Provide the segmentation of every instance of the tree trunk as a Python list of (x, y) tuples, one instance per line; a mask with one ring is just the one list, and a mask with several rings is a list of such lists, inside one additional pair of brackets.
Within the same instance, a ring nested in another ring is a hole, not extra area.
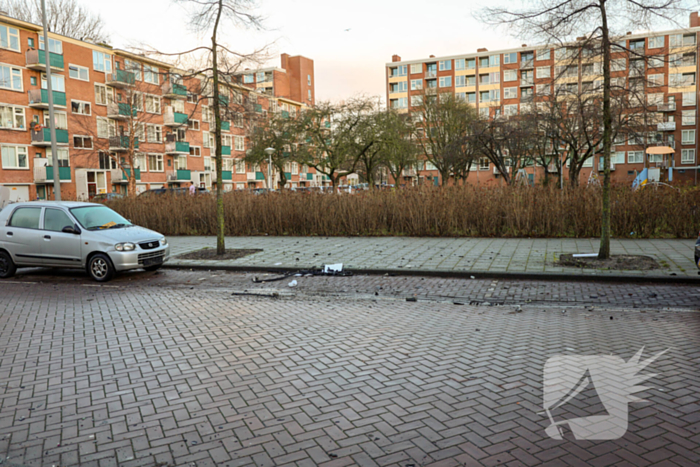
[(607, 259), (610, 257), (611, 217), (610, 193), (611, 189), (610, 170), (611, 146), (612, 121), (611, 110), (611, 98), (610, 94), (611, 90), (610, 61), (610, 44), (608, 24), (605, 3), (606, 0), (599, 0), (602, 20), (602, 29), (604, 81), (603, 110), (603, 143), (604, 175), (602, 199), (602, 208), (601, 231), (600, 247), (598, 257), (600, 259)]
[(217, 241), (217, 255), (221, 255), (225, 254), (225, 228), (222, 171), (223, 171), (221, 121), (219, 91), (218, 60), (217, 39), (217, 32), (223, 8), (223, 0), (218, 0), (218, 10), (212, 36), (212, 63), (213, 85), (213, 111), (215, 119), (215, 135), (216, 149), (215, 154), (216, 176)]

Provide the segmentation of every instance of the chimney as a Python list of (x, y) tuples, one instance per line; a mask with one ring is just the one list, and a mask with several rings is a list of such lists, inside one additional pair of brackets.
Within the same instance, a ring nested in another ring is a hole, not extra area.
[(527, 44), (522, 44), (521, 46), (524, 48), (528, 47), (527, 46)]
[(281, 56), (281, 68), (286, 70), (288, 66), (288, 60), (290, 56), (286, 53), (282, 53)]
[(435, 55), (430, 55), (429, 58), (435, 58)]
[(698, 13), (699, 12), (694, 12), (690, 14), (690, 27), (700, 27), (700, 19)]
[(488, 49), (486, 48), (478, 48), (477, 51), (477, 53), (486, 52), (488, 52)]
[(399, 62), (401, 61), (401, 57), (400, 56), (395, 54), (395, 55), (392, 56), (392, 62)]
[(628, 31), (626, 34), (626, 35), (630, 35), (633, 33)]

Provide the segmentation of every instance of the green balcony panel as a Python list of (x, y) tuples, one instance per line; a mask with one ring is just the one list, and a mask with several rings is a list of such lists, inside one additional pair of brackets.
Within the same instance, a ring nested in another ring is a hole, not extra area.
[(182, 169), (178, 169), (177, 172), (177, 180), (191, 180), (191, 174), (190, 170)]
[(228, 121), (222, 121), (221, 124), (221, 129), (224, 131), (230, 131), (230, 122)]
[(262, 105), (260, 104), (255, 104), (255, 112), (260, 113), (262, 113)]
[(231, 147), (229, 146), (222, 146), (222, 155), (231, 155)]
[[(68, 131), (64, 129), (56, 129), (56, 142), (61, 143), (68, 144), (69, 140)], [(43, 142), (50, 142), (51, 140), (50, 128), (43, 128), (42, 132)]]
[(125, 70), (115, 70), (112, 74), (112, 80), (121, 83), (129, 85), (135, 85), (135, 72), (129, 72)]
[(118, 103), (118, 111), (119, 115), (129, 116), (130, 110), (131, 112), (133, 117), (137, 117), (138, 109), (134, 106), (133, 108), (130, 104), (126, 103)]
[(232, 180), (232, 171), (222, 171), (222, 179), (225, 180)]
[(188, 118), (187, 114), (182, 113), (178, 112), (174, 112), (174, 122), (180, 124), (187, 124), (188, 122)]
[[(64, 60), (63, 55), (50, 52), (49, 55), (49, 60), (51, 68), (55, 68), (64, 69)], [(39, 50), (39, 62), (43, 64), (47, 63), (46, 62), (45, 55), (45, 50)]]
[[(66, 107), (66, 93), (58, 91), (52, 91), (54, 105)], [(48, 95), (48, 90), (45, 89), (41, 89), (41, 102), (47, 104), (48, 104), (49, 100)]]
[(285, 179), (287, 180), (291, 180), (292, 175), (291, 172), (285, 172)]
[[(70, 167), (59, 167), (59, 180), (71, 180), (71, 171)], [(47, 180), (51, 180), (54, 178), (54, 174), (53, 167), (48, 166), (46, 169), (46, 176)]]
[(256, 172), (256, 180), (265, 180), (265, 177), (263, 173), (261, 172)]
[[(141, 173), (139, 168), (138, 168), (136, 169), (135, 170), (135, 176), (136, 180), (141, 180)], [(124, 172), (126, 172), (125, 180), (126, 179), (128, 180), (131, 176), (131, 169), (124, 169)]]
[(285, 118), (289, 118), (290, 115), (288, 111), (282, 111), (282, 117)]
[[(118, 137), (110, 137), (110, 147), (129, 148), (129, 136), (120, 136), (122, 137), (116, 136)], [(138, 138), (134, 138), (134, 149), (139, 149), (139, 142)]]
[(185, 142), (178, 141), (175, 145), (176, 152), (180, 152), (189, 153), (190, 151), (190, 146), (189, 142)]
[(224, 106), (228, 106), (229, 102), (229, 98), (228, 97), (223, 95), (219, 95), (219, 101), (220, 105)]
[(306, 176), (306, 180), (312, 181), (313, 179), (313, 174), (311, 173), (307, 173)]
[(176, 83), (172, 83), (172, 92), (174, 95), (187, 96), (187, 89), (184, 85)]

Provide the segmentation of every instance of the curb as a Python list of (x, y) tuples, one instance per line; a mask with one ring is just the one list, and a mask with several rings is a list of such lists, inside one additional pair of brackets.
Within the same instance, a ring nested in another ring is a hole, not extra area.
[[(390, 269), (364, 269), (348, 268), (344, 270), (357, 275), (382, 275), (405, 276), (439, 277), (443, 278), (482, 279), (529, 280), (552, 281), (631, 283), (684, 284), (700, 285), (700, 274), (697, 278), (685, 276), (638, 276), (614, 274), (605, 275), (591, 274), (579, 274), (526, 272), (450, 271)], [(301, 270), (310, 269), (315, 267), (299, 267), (295, 268), (281, 267), (246, 266), (224, 265), (194, 265), (178, 263), (166, 263), (161, 267), (169, 269), (216, 270), (235, 272), (261, 272), (282, 274), (287, 273), (295, 273)]]

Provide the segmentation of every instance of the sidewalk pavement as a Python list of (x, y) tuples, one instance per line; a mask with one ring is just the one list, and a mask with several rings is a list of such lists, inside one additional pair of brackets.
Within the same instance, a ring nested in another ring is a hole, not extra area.
[(356, 272), (467, 276), (471, 274), (508, 277), (580, 279), (691, 281), (700, 281), (697, 268), (694, 263), (694, 240), (611, 240), (612, 254), (643, 255), (655, 258), (662, 268), (650, 271), (627, 270), (621, 271), (582, 269), (558, 266), (556, 261), (561, 253), (593, 253), (598, 251), (599, 239), (451, 238), (362, 237), (263, 237), (226, 237), (226, 249), (262, 249), (262, 252), (235, 260), (217, 261), (187, 260), (179, 259), (177, 255), (205, 248), (216, 248), (216, 237), (169, 237), (172, 258), (168, 263), (168, 267), (226, 269), (235, 270), (293, 270), (319, 268), (324, 264), (343, 263), (345, 268)]

